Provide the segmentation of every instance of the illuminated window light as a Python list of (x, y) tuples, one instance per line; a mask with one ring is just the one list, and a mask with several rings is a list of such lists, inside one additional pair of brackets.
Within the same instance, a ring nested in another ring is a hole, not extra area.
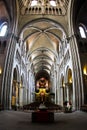
[(37, 4), (37, 0), (32, 0), (31, 5), (32, 6), (38, 5)]
[(7, 27), (8, 27), (6, 23), (3, 23), (0, 27), (0, 36), (3, 37), (5, 36), (7, 31)]
[(54, 0), (50, 0), (50, 5), (52, 6), (56, 6), (56, 2)]
[(80, 34), (82, 38), (86, 38), (85, 29), (84, 31), (83, 27), (80, 26), (79, 28)]

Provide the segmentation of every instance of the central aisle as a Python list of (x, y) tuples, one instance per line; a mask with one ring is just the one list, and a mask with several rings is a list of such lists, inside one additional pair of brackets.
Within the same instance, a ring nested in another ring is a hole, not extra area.
[(53, 123), (32, 123), (31, 120), (31, 113), (26, 112), (12, 111), (1, 111), (0, 114), (0, 130), (87, 130), (87, 113), (79, 111), (78, 111), (71, 113), (66, 113), (68, 114), (62, 113), (55, 113), (55, 122)]

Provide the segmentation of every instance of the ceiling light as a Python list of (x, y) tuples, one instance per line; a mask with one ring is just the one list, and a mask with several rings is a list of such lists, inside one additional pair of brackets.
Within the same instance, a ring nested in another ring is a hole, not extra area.
[(52, 6), (56, 6), (56, 4), (55, 0), (50, 0), (50, 5)]

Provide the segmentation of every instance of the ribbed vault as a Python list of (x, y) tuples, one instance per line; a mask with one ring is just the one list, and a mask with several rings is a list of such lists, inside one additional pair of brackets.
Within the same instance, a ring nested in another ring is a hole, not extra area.
[(55, 24), (54, 22), (48, 21), (45, 19), (42, 21), (43, 20), (39, 21), (41, 20), (35, 22), (28, 25), (24, 28), (22, 34), (23, 32), (23, 38), (27, 47), (27, 51), (26, 49), (28, 59), (32, 64), (33, 69), (35, 74), (37, 74), (39, 72), (43, 72), (45, 71), (50, 75), (52, 67), (54, 64), (57, 59), (58, 61), (58, 54), (60, 50), (60, 46), (65, 36), (65, 33), (63, 29), (60, 25)]

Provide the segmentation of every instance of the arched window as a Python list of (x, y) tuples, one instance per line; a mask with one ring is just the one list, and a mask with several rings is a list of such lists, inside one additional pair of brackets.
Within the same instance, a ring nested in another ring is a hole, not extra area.
[(31, 5), (32, 6), (36, 6), (38, 1), (36, 0), (32, 0)]
[(79, 25), (79, 30), (81, 38), (86, 38), (86, 31), (85, 26), (81, 25)]
[(2, 24), (1, 22), (0, 29), (0, 37), (2, 37), (6, 36), (7, 32), (8, 26), (7, 22), (3, 22)]
[(50, 5), (52, 6), (56, 6), (56, 1), (54, 0), (50, 0)]

